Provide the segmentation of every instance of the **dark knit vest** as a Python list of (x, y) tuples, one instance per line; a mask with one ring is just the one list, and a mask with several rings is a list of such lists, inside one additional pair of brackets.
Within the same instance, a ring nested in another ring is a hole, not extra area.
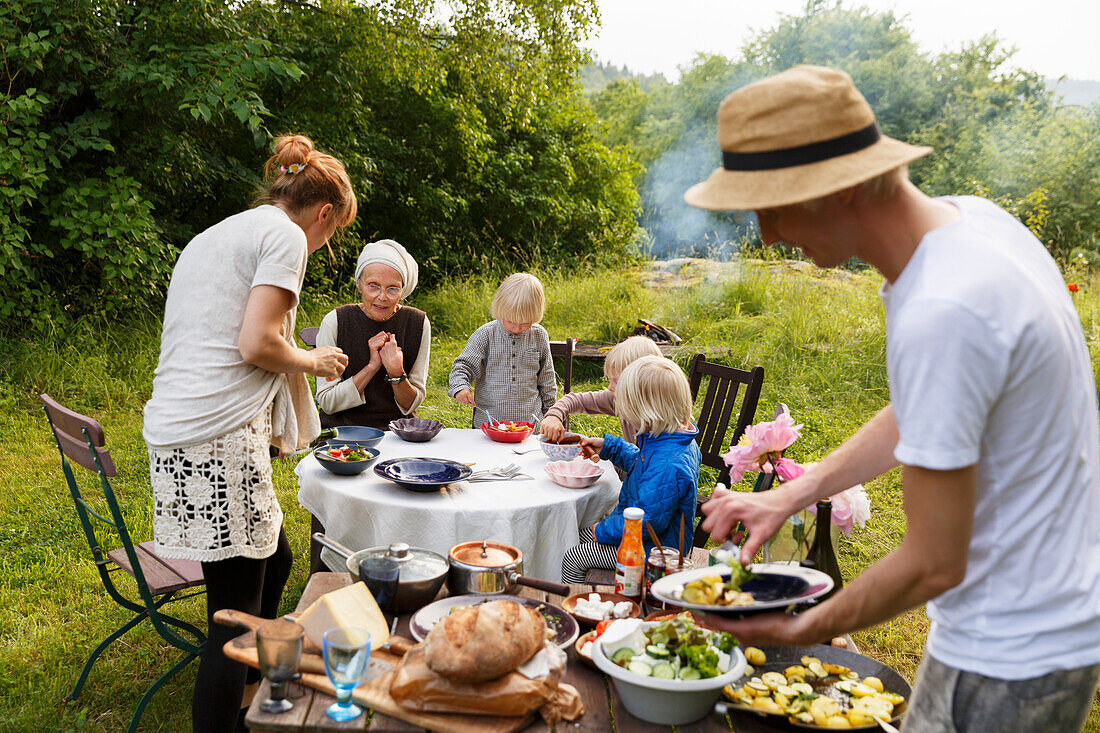
[[(341, 306), (337, 308), (337, 345), (350, 359), (341, 378), (350, 379), (370, 362), (369, 339), (383, 331), (395, 334), (398, 346), (402, 349), (404, 372), (409, 375), (420, 349), (426, 313), (410, 306), (403, 306), (385, 322), (370, 319), (357, 304)], [(351, 425), (369, 426), (385, 430), (391, 420), (415, 416), (415, 412), (405, 415), (395, 401), (392, 385), (385, 381), (386, 371), (383, 366), (363, 390), (365, 404), (330, 415), (320, 410), (321, 423), (324, 428)]]

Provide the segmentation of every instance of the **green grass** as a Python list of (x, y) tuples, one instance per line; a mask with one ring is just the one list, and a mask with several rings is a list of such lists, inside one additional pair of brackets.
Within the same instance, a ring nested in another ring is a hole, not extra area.
[[(0, 428), (5, 436), (0, 452), (0, 664), (0, 731), (116, 731), (124, 728), (146, 683), (165, 670), (174, 654), (148, 627), (132, 632), (100, 658), (78, 703), (62, 704), (92, 646), (126, 618), (104, 595), (78, 526), (36, 395), (44, 391), (103, 422), (120, 473), (115, 483), (134, 537), (150, 538), (151, 503), (145, 450), (141, 438), (141, 413), (157, 358), (159, 319), (152, 315), (119, 324), (95, 317), (30, 338), (0, 340)], [(805, 429), (790, 455), (800, 461), (819, 460), (888, 401), (883, 320), (875, 275), (806, 271), (775, 261), (745, 264), (732, 274), (705, 281), (688, 271), (691, 287), (645, 287), (641, 270), (562, 275), (543, 273), (549, 305), (544, 323), (553, 338), (571, 337), (615, 341), (629, 334), (640, 316), (671, 327), (692, 346), (727, 347), (731, 366), (766, 368), (759, 418), (769, 417), (775, 402), (784, 401)], [(434, 326), (429, 394), (420, 413), (456, 427), (468, 426), (470, 412), (446, 398), (447, 372), (469, 333), (486, 320), (495, 282), (474, 279), (415, 294), (412, 303), (428, 312)], [(840, 540), (839, 553), (845, 577), (852, 577), (897, 546), (905, 528), (897, 471), (868, 484), (874, 514), (866, 527)], [(913, 678), (928, 623), (921, 608), (854, 637), (862, 650)], [(287, 531), (297, 559), (284, 599), (284, 611), (293, 608), (306, 581), (310, 516), (297, 504), (292, 462), (276, 463), (275, 478)], [(194, 664), (156, 695), (144, 718), (144, 731), (188, 731)], [(1075, 296), (1095, 363), (1100, 361), (1100, 281), (1092, 277)], [(303, 302), (298, 326), (315, 324), (339, 298)], [(603, 388), (601, 370), (580, 364), (575, 371), (575, 390)], [(617, 431), (613, 418), (580, 416), (571, 425), (584, 432)], [(176, 611), (197, 625), (204, 624), (203, 601), (187, 600)], [(1100, 708), (1095, 703), (1087, 730), (1100, 732)]]

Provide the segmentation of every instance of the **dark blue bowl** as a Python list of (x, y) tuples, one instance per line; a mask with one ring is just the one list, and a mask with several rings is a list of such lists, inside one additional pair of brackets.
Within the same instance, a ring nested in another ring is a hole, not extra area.
[(328, 444), (314, 449), (313, 453), (318, 462), (327, 470), (338, 475), (356, 475), (364, 471), (373, 464), (380, 454), (379, 449), (363, 445), (353, 445), (353, 447), (360, 448), (368, 453), (369, 457), (364, 460), (352, 462), (334, 460), (327, 457)]
[(366, 446), (372, 447), (377, 445), (385, 435), (384, 431), (376, 428), (363, 426), (340, 426), (336, 428), (336, 437), (330, 440), (329, 443), (341, 445), (356, 443)]
[(465, 464), (445, 459), (422, 457), (403, 457), (385, 460), (374, 467), (376, 474), (409, 490), (424, 492), (436, 491), (449, 484), (466, 479), (473, 471)]

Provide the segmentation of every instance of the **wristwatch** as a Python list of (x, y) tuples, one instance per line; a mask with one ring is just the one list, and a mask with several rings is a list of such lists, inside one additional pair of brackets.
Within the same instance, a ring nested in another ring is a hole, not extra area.
[(392, 384), (396, 384), (406, 380), (408, 378), (406, 373), (402, 372), (401, 376), (394, 377), (387, 375), (384, 377), (386, 382)]

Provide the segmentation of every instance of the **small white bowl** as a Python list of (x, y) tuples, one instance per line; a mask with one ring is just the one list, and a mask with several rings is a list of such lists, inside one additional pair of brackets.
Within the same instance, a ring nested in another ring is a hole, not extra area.
[(565, 437), (575, 437), (579, 440), (575, 443), (554, 443), (546, 440), (545, 436), (539, 434), (538, 441), (543, 451), (550, 460), (557, 461), (570, 461), (581, 453), (580, 435), (576, 433), (570, 433), (566, 432)]
[(597, 482), (604, 473), (604, 469), (588, 461), (572, 460), (574, 461), (550, 461), (543, 468), (552, 481), (564, 487), (577, 489), (590, 487)]
[[(649, 722), (664, 725), (683, 725), (700, 720), (708, 715), (721, 695), (722, 688), (743, 676), (746, 664), (743, 652), (737, 645), (731, 651), (730, 667), (727, 672), (714, 678), (695, 680), (663, 679), (637, 674), (614, 663), (605, 654), (602, 640), (598, 637), (590, 648), (595, 666), (610, 677), (627, 710), (636, 717)], [(657, 622), (645, 622), (641, 628), (651, 628)]]

